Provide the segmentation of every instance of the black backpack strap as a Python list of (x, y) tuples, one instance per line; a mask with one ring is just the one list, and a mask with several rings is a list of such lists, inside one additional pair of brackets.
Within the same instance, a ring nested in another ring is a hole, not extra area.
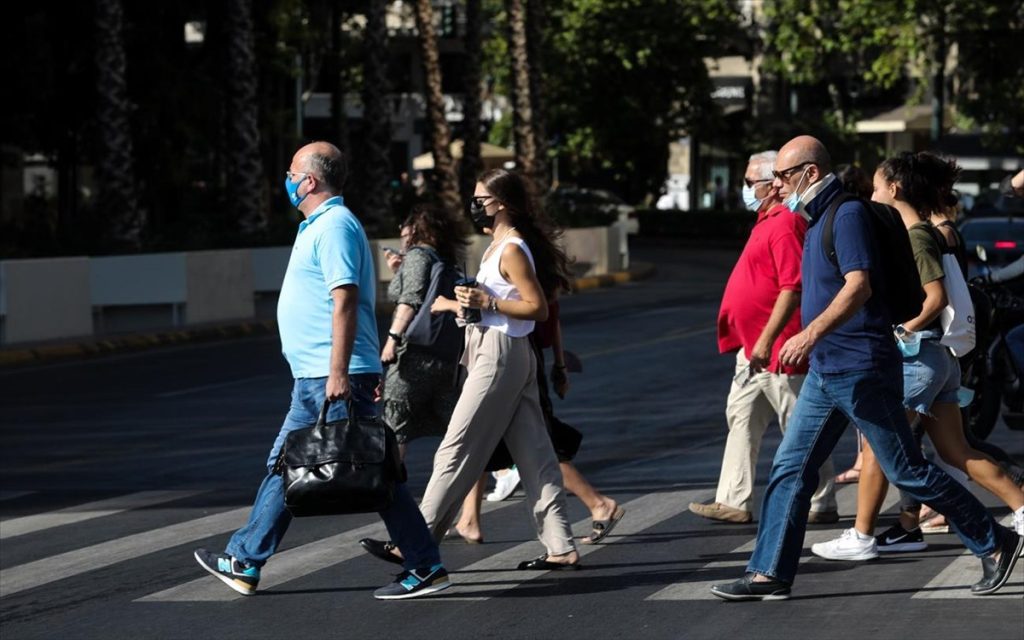
[(844, 203), (853, 200), (860, 200), (855, 196), (841, 191), (833, 200), (823, 216), (822, 224), (824, 225), (822, 239), (822, 245), (826, 256), (834, 265), (838, 267), (838, 260), (835, 249), (834, 234), (834, 221), (838, 208)]

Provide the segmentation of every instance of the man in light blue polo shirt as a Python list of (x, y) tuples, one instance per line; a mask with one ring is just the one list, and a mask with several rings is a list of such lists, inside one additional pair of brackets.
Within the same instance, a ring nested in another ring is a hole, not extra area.
[[(303, 213), (278, 301), (278, 321), (283, 353), (295, 378), (290, 408), (267, 460), (268, 473), (259, 490), (248, 523), (232, 536), (223, 554), (197, 549), (194, 555), (201, 566), (240, 594), (251, 595), (256, 591), (262, 566), (273, 555), (293, 518), (285, 507), (283, 477), (271, 471), (289, 432), (315, 423), (325, 398), (331, 400), (327, 418), (333, 422), (347, 417), (346, 400), (350, 395), (357, 414), (376, 416), (375, 392), (382, 374), (375, 314), (375, 274), (373, 258), (365, 232), (355, 215), (345, 206), (341, 193), (346, 171), (345, 158), (339, 149), (327, 142), (315, 142), (300, 148), (293, 158), (284, 185), (292, 204)], [(380, 513), (392, 539), (403, 554), (405, 571), (392, 583), (374, 592), (377, 599), (408, 599), (437, 592), (450, 586), (438, 549), (417, 506), (404, 483), (399, 485), (392, 505)]]

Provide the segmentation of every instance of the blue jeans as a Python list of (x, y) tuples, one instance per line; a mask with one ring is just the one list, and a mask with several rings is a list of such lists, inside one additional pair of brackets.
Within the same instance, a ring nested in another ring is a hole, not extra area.
[(911, 433), (904, 411), (902, 373), (899, 366), (888, 369), (825, 374), (811, 370), (807, 376), (782, 442), (776, 452), (765, 495), (755, 549), (747, 569), (791, 584), (795, 577), (804, 539), (811, 496), (818, 483), (818, 469), (832, 451), (848, 422), (852, 422), (869, 442), (887, 478), (896, 486), (945, 515), (970, 551), (979, 556), (988, 556), (997, 550), (1001, 529), (982, 504), (952, 478), (924, 458)]
[[(260, 568), (274, 553), (293, 519), (285, 507), (283, 478), (270, 472), (289, 432), (315, 423), (325, 398), (326, 378), (295, 379), (290, 408), (266, 462), (268, 472), (259, 489), (247, 524), (232, 535), (225, 552), (244, 562)], [(404, 567), (411, 570), (441, 563), (438, 546), (431, 536), (421, 513), (405, 484), (399, 484), (396, 489), (394, 502), (386, 509), (379, 512), (387, 528), (391, 540), (399, 547), (405, 559)], [(372, 416), (377, 414), (374, 392), (380, 381), (379, 374), (357, 374), (349, 377), (356, 412), (360, 415)], [(348, 415), (344, 401), (330, 405), (327, 417), (329, 421), (341, 420)]]

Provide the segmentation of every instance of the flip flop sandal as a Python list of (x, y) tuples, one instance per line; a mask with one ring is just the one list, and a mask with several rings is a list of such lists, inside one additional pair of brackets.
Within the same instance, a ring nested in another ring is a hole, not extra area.
[(571, 564), (563, 563), (556, 563), (547, 561), (548, 554), (545, 554), (532, 560), (522, 562), (518, 565), (517, 570), (524, 571), (524, 570), (535, 571), (555, 571), (576, 570), (580, 569), (582, 565), (579, 561)]
[(590, 536), (581, 539), (581, 544), (595, 544), (610, 534), (613, 529), (624, 516), (625, 512), (623, 507), (618, 505), (611, 518), (604, 520), (592, 520), (592, 532)]

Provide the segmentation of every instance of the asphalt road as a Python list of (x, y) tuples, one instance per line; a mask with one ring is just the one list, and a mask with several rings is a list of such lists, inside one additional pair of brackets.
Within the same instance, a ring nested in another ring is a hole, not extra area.
[[(484, 514), (485, 545), (446, 543), (441, 549), (455, 586), (432, 599), (386, 603), (373, 600), (371, 590), (390, 581), (393, 568), (361, 553), (356, 540), (384, 530), (375, 514), (295, 520), (279, 554), (265, 568), (257, 597), (239, 597), (197, 567), (190, 554), (198, 546), (219, 549), (243, 522), (263, 472), (263, 462), (286, 410), (291, 382), (276, 339), (264, 337), (0, 371), (0, 637), (4, 638), (261, 638), (268, 637), (621, 638), (1024, 638), (1024, 570), (1020, 567), (999, 597), (971, 598), (966, 588), (980, 576), (980, 566), (952, 535), (929, 536), (930, 550), (862, 564), (826, 562), (806, 555), (791, 601), (731, 604), (710, 597), (706, 586), (741, 575), (757, 525), (721, 525), (702, 520), (685, 510), (690, 500), (712, 500), (725, 434), (723, 406), (733, 367), (729, 357), (717, 355), (713, 325), (719, 297), (736, 252), (647, 248), (635, 256), (659, 264), (655, 279), (572, 296), (562, 303), (567, 346), (583, 357), (585, 372), (573, 377), (570, 395), (555, 411), (586, 434), (577, 464), (595, 485), (627, 507), (627, 515), (605, 545), (584, 548), (584, 570), (570, 574), (516, 572), (517, 562), (540, 554), (520, 493)], [(422, 494), (437, 439), (413, 442), (408, 456), (413, 493)], [(840, 492), (841, 524), (810, 528), (805, 547), (850, 525), (855, 508), (855, 485)], [(1024, 458), (1024, 438), (1000, 425), (991, 439)], [(773, 429), (761, 448), (758, 480), (763, 483), (779, 438)], [(587, 513), (577, 499), (569, 498), (570, 513), (578, 536), (589, 532)], [(856, 451), (851, 432), (836, 451), (836, 467), (848, 467)], [(1001, 519), (1009, 512), (990, 496), (979, 494)]]

